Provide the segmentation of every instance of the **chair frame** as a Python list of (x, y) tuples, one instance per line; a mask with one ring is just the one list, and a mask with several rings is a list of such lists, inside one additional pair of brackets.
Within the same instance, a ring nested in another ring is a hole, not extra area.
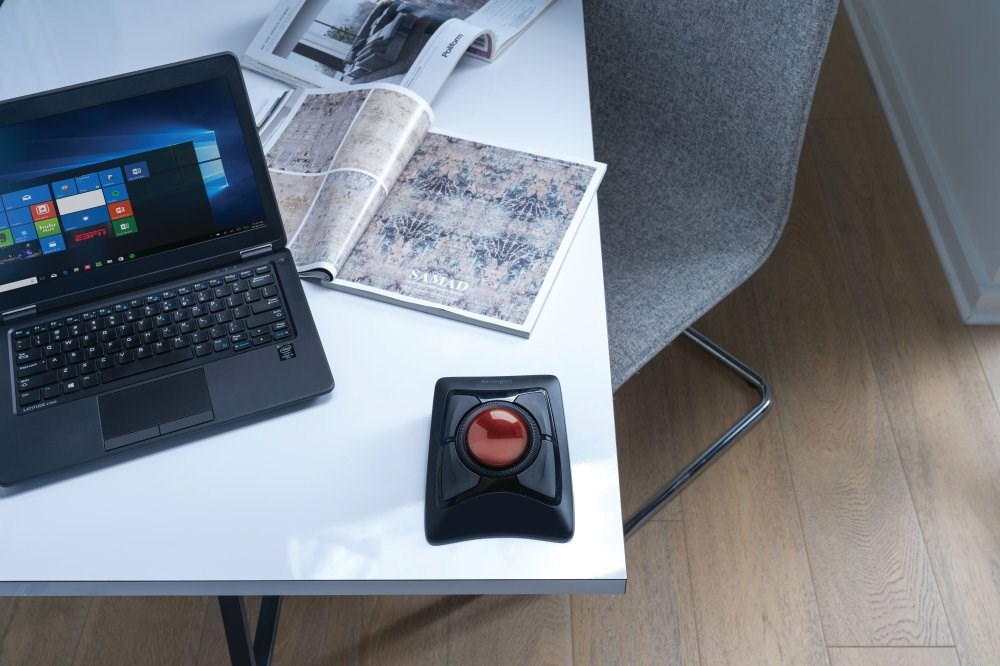
[(639, 509), (623, 522), (624, 538), (628, 539), (672, 499), (710, 463), (729, 448), (740, 436), (761, 420), (772, 404), (772, 395), (769, 383), (759, 374), (742, 361), (690, 326), (682, 333), (724, 365), (743, 379), (760, 394), (760, 401), (721, 436), (700, 453), (694, 460), (663, 486)]

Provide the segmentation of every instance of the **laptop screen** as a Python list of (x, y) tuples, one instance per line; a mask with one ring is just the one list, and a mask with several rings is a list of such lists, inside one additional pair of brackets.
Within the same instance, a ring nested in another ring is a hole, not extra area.
[(252, 232), (266, 226), (265, 214), (227, 78), (220, 77), (0, 127), (0, 293), (53, 281), (64, 281), (180, 247), (230, 235)]

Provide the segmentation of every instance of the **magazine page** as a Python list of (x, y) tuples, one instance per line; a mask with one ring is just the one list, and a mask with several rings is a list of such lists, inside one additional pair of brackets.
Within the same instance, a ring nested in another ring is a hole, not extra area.
[(400, 87), (380, 85), (357, 88), (347, 91), (307, 91), (301, 95), (283, 123), (265, 144), (267, 164), (291, 251), (300, 272), (329, 279), (336, 275), (351, 248), (381, 205), (390, 189), (424, 137), (433, 120), (430, 108), (423, 100)]
[(455, 136), (429, 132), (351, 252), (331, 286), (525, 336), (529, 334), (563, 258), (604, 173), (604, 164), (584, 164), (485, 144)]
[(465, 18), (467, 22), (491, 30), (495, 39), (495, 50), (488, 56), (473, 49), (468, 50), (471, 55), (492, 61), (535, 21), (538, 17), (555, 0), (493, 0), (483, 4), (481, 8)]
[[(554, 0), (281, 0), (266, 21), (243, 56), (243, 65), (299, 87), (345, 88), (352, 85), (381, 81), (419, 88), (421, 96), (430, 101), (464, 52), (490, 61)], [(413, 66), (421, 55), (442, 54), (447, 50), (459, 57), (442, 57), (434, 67), (422, 67), (414, 73)], [(451, 34), (447, 39), (442, 36), (443, 31)]]

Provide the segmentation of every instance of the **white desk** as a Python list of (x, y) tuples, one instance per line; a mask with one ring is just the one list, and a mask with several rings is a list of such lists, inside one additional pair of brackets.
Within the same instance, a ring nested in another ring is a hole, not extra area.
[[(626, 578), (611, 397), (597, 213), (591, 209), (529, 341), (306, 284), (306, 289), (338, 385), (331, 395), (281, 416), (0, 499), (0, 595), (178, 594), (219, 595), (465, 593), (574, 593), (623, 592)], [(426, 544), (423, 529), (424, 482), (433, 385), (441, 375), (557, 374), (565, 397), (576, 512), (576, 536), (566, 545), (515, 539), (490, 539), (436, 547)], [(271, 8), (269, 0), (214, 2), (94, 2), (65, 3), (7, 0), (0, 9), (0, 99), (223, 50), (243, 51)], [(447, 130), (579, 159), (592, 157), (585, 55), (580, 0), (560, 0), (494, 65), (464, 62), (435, 102), (438, 125)]]

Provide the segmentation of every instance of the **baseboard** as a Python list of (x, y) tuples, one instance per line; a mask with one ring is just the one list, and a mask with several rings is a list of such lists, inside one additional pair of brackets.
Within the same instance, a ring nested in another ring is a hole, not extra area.
[(843, 4), (852, 25), (910, 181), (963, 319), (967, 324), (1000, 324), (1000, 287), (982, 267), (975, 252), (974, 243), (961, 220), (919, 119), (914, 112), (915, 107), (876, 12), (871, 10), (871, 0), (843, 0)]

